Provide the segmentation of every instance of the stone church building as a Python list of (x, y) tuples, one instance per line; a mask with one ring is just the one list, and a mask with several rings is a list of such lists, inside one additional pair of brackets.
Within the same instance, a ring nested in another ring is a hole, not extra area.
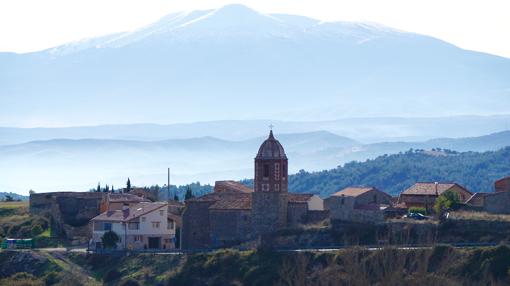
[(213, 192), (187, 201), (183, 216), (183, 226), (181, 235), (182, 249), (192, 249), (232, 246), (287, 227), (293, 227), (297, 224), (320, 220), (327, 217), (327, 211), (324, 211), (322, 199), (315, 195), (288, 193), (288, 160), (283, 147), (270, 130), (269, 137), (262, 143), (255, 158), (254, 188), (252, 189), (233, 181), (217, 181)]

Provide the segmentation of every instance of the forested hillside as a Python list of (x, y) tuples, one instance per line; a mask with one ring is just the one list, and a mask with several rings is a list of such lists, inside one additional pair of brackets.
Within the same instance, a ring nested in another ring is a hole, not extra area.
[(426, 181), (457, 182), (474, 192), (482, 192), (493, 191), (493, 182), (502, 177), (510, 175), (510, 146), (497, 151), (480, 153), (474, 152), (465, 152), (459, 153), (451, 151), (429, 152), (421, 150), (410, 150), (406, 152), (393, 155), (385, 155), (363, 162), (351, 162), (335, 169), (318, 172), (307, 172), (303, 170), (289, 178), (289, 188), (290, 192), (307, 193), (314, 193), (325, 197), (347, 186), (357, 186), (361, 185), (374, 186), (391, 194), (396, 195), (418, 181)]

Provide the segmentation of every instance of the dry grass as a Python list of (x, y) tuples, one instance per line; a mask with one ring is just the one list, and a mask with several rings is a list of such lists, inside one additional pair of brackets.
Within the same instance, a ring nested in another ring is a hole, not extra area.
[(499, 221), (510, 222), (510, 215), (500, 214), (492, 214), (485, 212), (463, 211), (457, 211), (453, 212), (450, 212), (449, 217), (450, 219), (463, 220), (470, 220), (491, 221)]
[(17, 201), (13, 202), (0, 202), (0, 209), (8, 209), (23, 208), (27, 209), (28, 207), (28, 201)]

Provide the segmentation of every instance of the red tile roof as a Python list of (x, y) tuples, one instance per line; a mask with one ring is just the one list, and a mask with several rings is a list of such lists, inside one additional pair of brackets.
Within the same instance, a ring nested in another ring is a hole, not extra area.
[[(402, 194), (409, 195), (435, 195), (436, 193), (436, 183), (432, 182), (420, 182), (415, 184), (403, 192), (402, 193)], [(457, 186), (467, 191), (465, 188), (455, 183), (438, 183), (437, 186), (437, 192), (439, 195), (449, 190), (455, 186)]]
[(127, 193), (108, 193), (107, 195), (107, 199), (110, 203), (113, 202), (150, 202), (150, 200), (140, 197), (139, 196)]
[(236, 181), (231, 180), (227, 180), (225, 181), (216, 181), (215, 184), (214, 188), (214, 192), (235, 192), (248, 193), (252, 193), (253, 189)]
[(144, 215), (156, 210), (167, 206), (167, 203), (157, 202), (142, 202), (135, 205), (124, 210), (106, 211), (97, 216), (92, 219), (94, 221), (107, 221), (126, 222)]
[(233, 210), (231, 209), (240, 210), (249, 210), (253, 207), (251, 205), (252, 199), (251, 194), (241, 193), (233, 193), (223, 197), (210, 206), (209, 209), (226, 210)]
[(369, 191), (376, 190), (378, 190), (376, 188), (372, 187), (348, 187), (331, 195), (334, 196), (345, 196), (356, 197), (365, 193)]
[(288, 202), (291, 203), (305, 203), (309, 201), (312, 198), (313, 194), (294, 193), (288, 193)]

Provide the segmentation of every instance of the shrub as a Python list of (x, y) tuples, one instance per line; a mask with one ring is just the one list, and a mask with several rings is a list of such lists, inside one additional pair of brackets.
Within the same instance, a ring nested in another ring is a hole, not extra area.
[(427, 212), (425, 208), (421, 207), (413, 207), (409, 208), (408, 212), (411, 213), (419, 213), (425, 215), (427, 214)]
[(140, 286), (139, 282), (131, 278), (129, 278), (127, 279), (122, 281), (117, 285), (122, 286)]
[(115, 269), (108, 271), (104, 274), (103, 279), (103, 281), (107, 283), (110, 282), (114, 281), (122, 277), (122, 274), (118, 271)]
[(31, 228), (31, 232), (32, 236), (36, 236), (42, 233), (43, 231), (43, 227), (42, 229), (41, 225), (35, 225)]
[(111, 231), (108, 231), (104, 233), (101, 239), (103, 247), (106, 248), (116, 248), (117, 244), (118, 240), (119, 242), (119, 238), (118, 236), (115, 232)]
[(460, 201), (459, 197), (457, 193), (451, 191), (447, 191), (440, 195), (436, 200), (433, 208), (435, 213), (439, 215), (446, 211), (456, 207), (459, 203)]

